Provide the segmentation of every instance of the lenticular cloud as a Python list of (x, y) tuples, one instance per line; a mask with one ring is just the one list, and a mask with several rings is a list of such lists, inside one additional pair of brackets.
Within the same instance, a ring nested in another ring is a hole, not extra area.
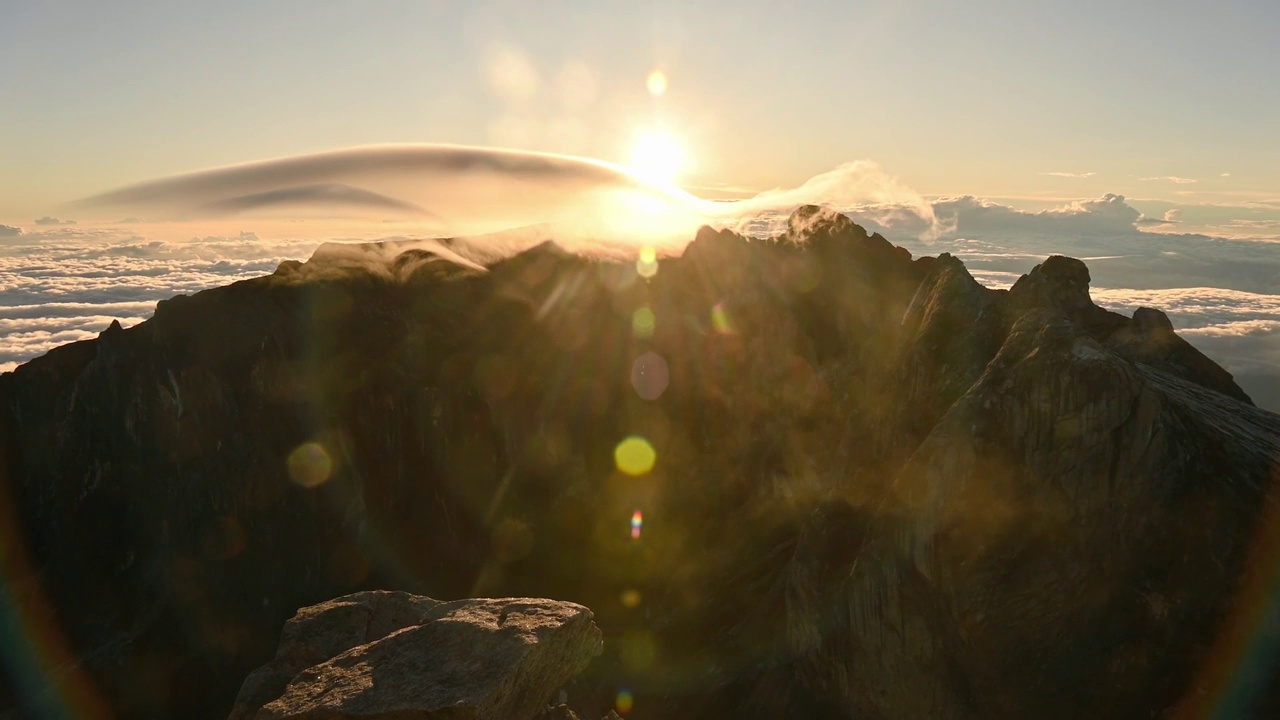
[(235, 165), (150, 181), (101, 194), (75, 203), (80, 208), (136, 213), (170, 219), (195, 220), (247, 215), (297, 217), (359, 217), (419, 221), (427, 231), (452, 234), (482, 233), (534, 224), (550, 224), (565, 235), (617, 233), (630, 230), (640, 233), (686, 232), (700, 220), (699, 201), (677, 188), (647, 182), (620, 166), (593, 159), (524, 151), (444, 145), (387, 145), (353, 148)]
[(648, 180), (626, 167), (595, 159), (517, 150), (447, 145), (383, 145), (352, 148), (241, 164), (150, 181), (97, 195), (74, 204), (79, 210), (100, 210), (174, 220), (204, 220), (234, 216), (390, 219), (417, 222), (425, 233), (440, 235), (477, 235), (539, 224), (560, 243), (611, 240), (681, 246), (701, 224), (745, 228), (762, 217), (781, 217), (803, 203), (829, 204), (843, 210), (907, 214), (911, 233), (936, 236), (940, 227), (924, 199), (870, 162), (849, 163), (811, 179), (798, 188), (771, 190), (744, 201), (714, 202), (698, 199), (675, 187)]

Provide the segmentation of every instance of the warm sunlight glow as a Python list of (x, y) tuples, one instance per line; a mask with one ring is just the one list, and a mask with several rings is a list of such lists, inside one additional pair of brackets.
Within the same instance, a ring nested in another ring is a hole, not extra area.
[(640, 137), (632, 152), (630, 166), (640, 176), (651, 181), (670, 184), (685, 166), (685, 156), (682, 148), (675, 138), (663, 132), (649, 132)]
[(647, 80), (647, 88), (650, 94), (655, 97), (659, 97), (663, 95), (667, 88), (667, 80), (665, 75), (662, 71), (655, 70), (648, 75)]

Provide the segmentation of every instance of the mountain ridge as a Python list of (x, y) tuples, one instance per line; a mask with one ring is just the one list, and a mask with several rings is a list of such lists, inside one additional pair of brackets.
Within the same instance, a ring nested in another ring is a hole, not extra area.
[[(224, 715), (246, 673), (269, 657), (282, 624), (297, 608), (360, 589), (385, 586), (445, 598), (491, 594), (557, 597), (591, 606), (606, 637), (606, 653), (572, 691), (582, 716), (601, 716), (619, 682), (636, 690), (635, 717), (1072, 717), (1083, 707), (1105, 718), (1163, 711), (1201, 690), (1200, 661), (1233, 614), (1255, 535), (1277, 501), (1280, 416), (1256, 408), (1228, 373), (1176, 335), (1163, 312), (1143, 308), (1130, 319), (1092, 304), (1083, 262), (1052, 255), (1005, 291), (982, 288), (952, 255), (919, 258), (830, 211), (809, 205), (793, 214), (782, 236), (758, 240), (704, 227), (679, 257), (659, 258), (649, 279), (627, 263), (578, 257), (548, 242), (479, 270), (429, 250), (347, 249), (281, 265), (273, 275), (162, 302), (151, 321), (57, 349), (0, 378), (5, 482), (29, 566), (27, 605), (53, 607), (75, 671), (116, 716)], [(641, 436), (657, 455), (652, 468), (633, 477), (614, 460), (620, 440)], [(8, 703), (29, 709), (56, 700), (59, 686), (17, 685), (11, 673)], [(645, 518), (639, 541), (627, 535), (635, 511)]]

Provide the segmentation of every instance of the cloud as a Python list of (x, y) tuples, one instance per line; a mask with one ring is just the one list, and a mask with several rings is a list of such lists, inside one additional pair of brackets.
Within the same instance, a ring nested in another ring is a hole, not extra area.
[(5, 225), (0, 224), (0, 237), (17, 237), (23, 235), (24, 230), (20, 227)]
[(59, 227), (26, 234), (16, 241), (0, 245), (0, 371), (67, 343), (94, 337), (116, 319), (128, 327), (151, 316), (157, 301), (273, 272), (284, 259), (306, 259), (321, 242), (317, 240), (263, 240), (253, 233), (208, 237), (185, 242), (169, 242), (137, 237), (119, 230)]
[(1220, 177), (1225, 178), (1230, 177), (1232, 173), (1226, 172), (1220, 174)]
[(1108, 194), (1098, 199), (1075, 201), (1059, 208), (1031, 213), (1017, 210), (1011, 207), (970, 196), (942, 199), (933, 203), (933, 211), (939, 220), (954, 227), (953, 234), (960, 236), (1027, 234), (1062, 236), (1130, 234), (1135, 231), (1135, 224), (1142, 219), (1142, 214), (1126, 202), (1123, 195)]
[(879, 164), (867, 159), (843, 164), (834, 169), (812, 177), (798, 187), (772, 189), (743, 200), (702, 204), (703, 214), (709, 219), (753, 235), (775, 235), (785, 224), (787, 215), (798, 206), (806, 204), (826, 205), (845, 213), (871, 230), (928, 238), (937, 237), (950, 229), (935, 214), (935, 206), (898, 178), (885, 172)]
[(76, 220), (69, 220), (63, 221), (56, 217), (49, 216), (45, 216), (34, 220), (34, 224), (41, 226), (76, 225)]
[(1197, 182), (1198, 180), (1176, 176), (1152, 176), (1139, 178), (1142, 181), (1165, 181), (1177, 184), (1192, 184)]
[(1137, 212), (1115, 195), (1109, 200), (1075, 202), (1053, 211), (1031, 213), (973, 198), (934, 203), (940, 218), (953, 212), (960, 232), (926, 243), (903, 238), (891, 238), (919, 255), (949, 252), (961, 259), (980, 284), (1005, 289), (1050, 254), (1063, 254), (1084, 259), (1091, 274), (1091, 296), (1100, 305), (1129, 315), (1137, 307), (1154, 307), (1166, 311), (1181, 335), (1236, 376), (1242, 387), (1262, 406), (1280, 413), (1280, 246), (1276, 242), (1220, 238), (1197, 234), (1143, 232)]
[(1097, 172), (1081, 172), (1083, 173), (1069, 172), (1055, 171), (1053, 172), (1043, 172), (1039, 174), (1043, 175), (1079, 179), (1088, 178), (1096, 176)]
[(1163, 289), (1095, 288), (1091, 294), (1096, 303), (1115, 310), (1130, 313), (1139, 307), (1154, 307), (1163, 309), (1178, 330), (1197, 330), (1204, 334), (1224, 333), (1239, 334), (1249, 327), (1258, 328), (1280, 323), (1280, 295), (1245, 292), (1231, 289), (1208, 287), (1184, 287)]
[(218, 168), (147, 182), (94, 196), (76, 203), (80, 209), (125, 209), (156, 217), (191, 219), (257, 215), (294, 217), (317, 213), (375, 221), (412, 219), (433, 234), (457, 236), (491, 233), (523, 226), (539, 226), (562, 243), (582, 251), (644, 241), (681, 247), (701, 224), (741, 227), (764, 217), (774, 218), (806, 203), (826, 204), (855, 213), (870, 223), (916, 234), (936, 235), (942, 231), (927, 200), (870, 160), (851, 162), (815, 176), (798, 187), (773, 189), (735, 202), (705, 202), (677, 188), (646, 181), (625, 167), (593, 159), (516, 150), (444, 145), (387, 145), (353, 148)]
[(678, 188), (647, 182), (620, 165), (585, 158), (515, 150), (445, 145), (387, 145), (351, 148), (224, 167), (147, 182), (97, 195), (75, 203), (76, 208), (125, 210), (165, 219), (200, 219), (269, 211), (274, 215), (304, 215), (317, 209), (335, 216), (382, 220), (393, 212), (406, 219), (429, 221), (447, 214), (447, 222), (434, 222), (433, 233), (456, 235), (477, 234), (533, 224), (548, 224), (563, 238), (691, 232), (701, 221), (702, 202)]
[[(433, 145), (398, 145), (354, 148), (215, 169), (148, 182), (99, 195), (77, 205), (158, 219), (257, 215), (292, 218), (317, 214), (360, 217), (381, 227), (384, 220), (410, 222), (417, 232), (464, 237), (450, 244), (405, 239), (443, 253), (460, 253), (459, 262), (484, 262), (552, 237), (578, 251), (605, 252), (609, 242), (632, 243), (666, 236), (677, 250), (701, 223), (729, 226), (756, 235), (773, 234), (796, 205), (827, 204), (917, 253), (953, 252), (984, 283), (1005, 287), (1049, 254), (1060, 253), (1087, 259), (1098, 301), (1127, 309), (1132, 301), (1168, 309), (1176, 324), (1241, 367), (1263, 368), (1280, 310), (1264, 298), (1280, 294), (1280, 254), (1275, 243), (1224, 239), (1203, 234), (1147, 232), (1151, 229), (1200, 228), (1211, 219), (1215, 227), (1266, 233), (1278, 208), (1223, 209), (1216, 215), (1201, 206), (1140, 201), (1149, 218), (1122, 195), (1109, 194), (1031, 213), (970, 195), (929, 200), (870, 160), (847, 163), (792, 188), (777, 188), (737, 201), (703, 202), (677, 189), (648, 183), (618, 165), (583, 158), (500, 149)], [(55, 339), (92, 335), (114, 316), (132, 323), (150, 314), (140, 309), (160, 299), (270, 272), (283, 259), (304, 259), (316, 251), (336, 263), (385, 266), (390, 247), (374, 253), (313, 240), (275, 241), (250, 233), (198, 237), (185, 242), (168, 242), (124, 233), (122, 228), (47, 226), (0, 246), (0, 307), (23, 308), (0, 312), (0, 365), (46, 350)], [(529, 78), (513, 63), (508, 66), (511, 95)], [(1195, 181), (1170, 176), (1150, 179), (1182, 184)], [(1090, 173), (1051, 173), (1084, 178)]]

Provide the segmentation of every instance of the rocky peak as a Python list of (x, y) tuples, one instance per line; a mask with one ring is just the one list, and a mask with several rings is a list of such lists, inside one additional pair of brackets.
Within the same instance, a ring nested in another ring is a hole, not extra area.
[(1084, 263), (1076, 259), (1062, 256), (1051, 256), (1017, 281), (1010, 290), (1011, 299), (1027, 307), (1057, 310), (1069, 316), (1076, 316), (1093, 306), (1089, 292), (1090, 275)]
[(879, 233), (869, 234), (845, 215), (830, 208), (813, 205), (804, 205), (792, 212), (788, 219), (786, 231), (778, 240), (785, 243), (805, 246), (814, 252), (835, 262), (852, 263), (863, 267), (868, 272), (899, 274), (910, 273), (911, 253), (903, 248), (893, 245)]
[(866, 231), (842, 213), (828, 207), (813, 205), (803, 205), (792, 212), (788, 218), (784, 238), (800, 244), (815, 238), (846, 236), (864, 239), (869, 237)]
[(1175, 334), (1173, 324), (1165, 313), (1157, 309), (1139, 307), (1134, 312), (1132, 318), (1134, 332), (1140, 334), (1162, 339), (1171, 337)]
[[(587, 261), (547, 245), (479, 270), (396, 245), (332, 249), (302, 267), (163, 302), (149, 321), (59, 349), (0, 377), (1, 508), (13, 509), (14, 587), (39, 589), (11, 596), (15, 613), (54, 618), (82, 683), (117, 717), (223, 718), (249, 671), (271, 661), (281, 629), (299, 651), (268, 683), (314, 716), (325, 716), (325, 698), (373, 698), (381, 671), (400, 680), (465, 668), (465, 642), (424, 664), (441, 604), (399, 596), (353, 600), (331, 611), (351, 633), (285, 624), (300, 608), (379, 586), (432, 597), (552, 597), (591, 608), (606, 645), (570, 688), (559, 717), (599, 718), (614, 707), (632, 720), (806, 717), (1146, 717), (1220, 690), (1195, 671), (1247, 601), (1254, 539), (1271, 533), (1280, 467), (1280, 417), (1254, 408), (1225, 371), (1172, 333), (1166, 317), (1142, 310), (1131, 319), (1092, 305), (1084, 263), (1051, 256), (1006, 292), (981, 287), (954, 256), (918, 261), (835, 213), (805, 207), (782, 237), (758, 241), (709, 228), (647, 278), (631, 262)], [(40, 678), (13, 676), (0, 705), (39, 716), (50, 687)], [(484, 629), (504, 628), (501, 608), (487, 604)]]

